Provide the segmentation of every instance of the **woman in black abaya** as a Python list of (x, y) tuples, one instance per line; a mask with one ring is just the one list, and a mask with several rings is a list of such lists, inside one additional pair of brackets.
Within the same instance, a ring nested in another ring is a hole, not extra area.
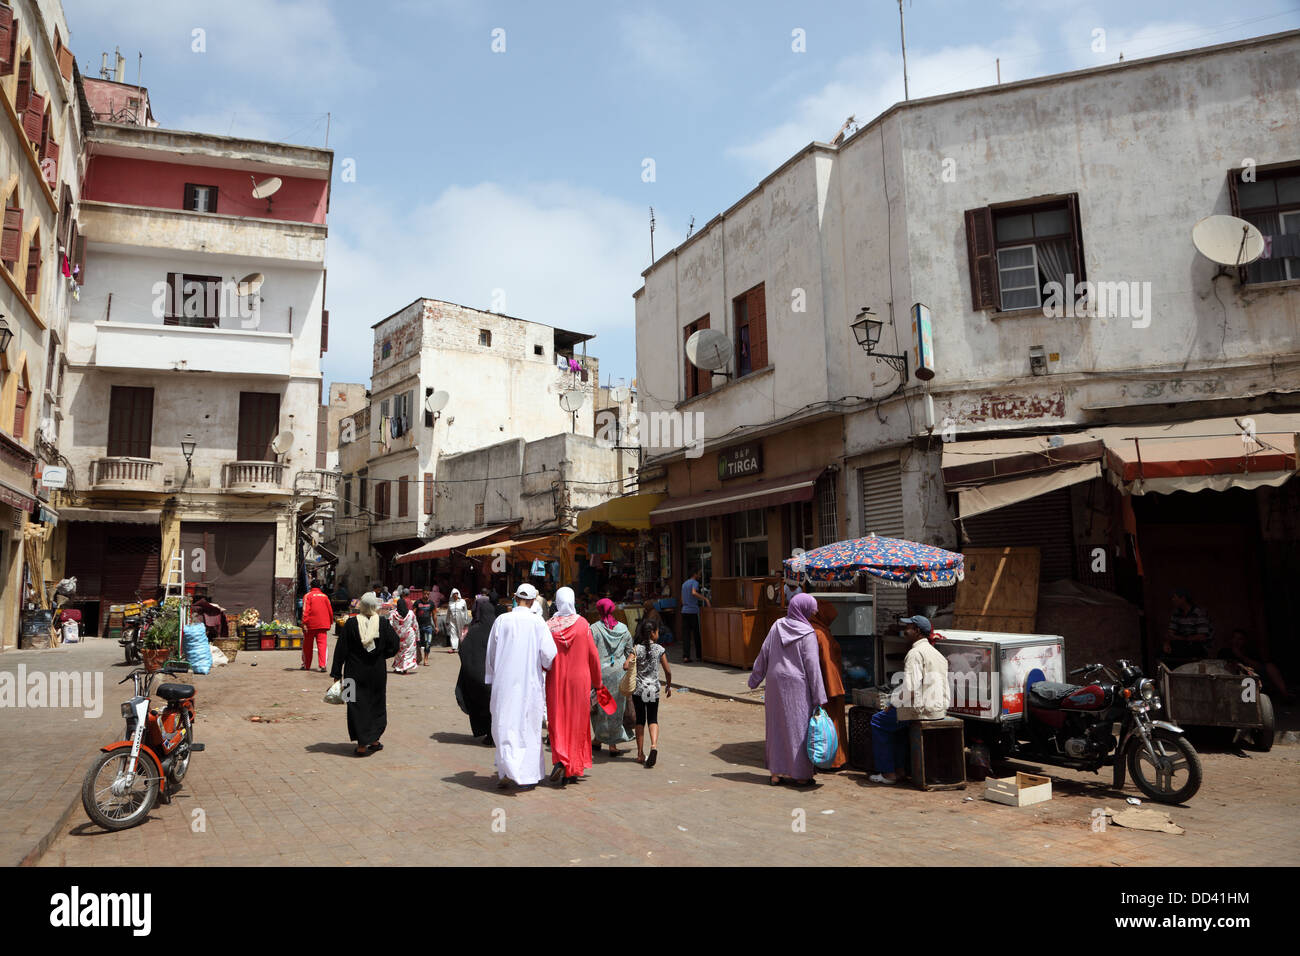
[(379, 601), (374, 592), (368, 592), (360, 598), (358, 615), (349, 618), (335, 647), (331, 677), (336, 680), (343, 679), (349, 737), (357, 743), (356, 756), (367, 756), (382, 748), (381, 738), (386, 729), (386, 659), (394, 657), (398, 652), (399, 638), (389, 622), (378, 613)]
[(479, 595), (475, 603), (468, 631), (459, 648), (461, 666), (456, 689), (457, 702), (463, 712), (470, 718), (471, 730), (474, 737), (486, 737), (484, 743), (490, 746), (494, 744), (491, 737), (490, 688), (485, 682), (485, 670), (488, 639), (496, 616), (496, 611), (487, 595)]

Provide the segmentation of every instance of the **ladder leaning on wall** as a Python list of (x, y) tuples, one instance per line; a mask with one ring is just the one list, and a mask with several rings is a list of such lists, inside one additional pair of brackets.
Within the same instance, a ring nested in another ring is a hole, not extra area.
[(177, 608), (178, 622), (175, 660), (184, 660), (184, 627), (189, 617), (185, 592), (183, 552), (178, 548), (171, 555), (165, 581), (164, 608), (171, 597), (176, 596), (178, 600)]

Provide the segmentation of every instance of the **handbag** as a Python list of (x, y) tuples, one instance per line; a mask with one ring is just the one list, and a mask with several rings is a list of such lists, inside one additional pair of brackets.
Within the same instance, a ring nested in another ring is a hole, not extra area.
[(809, 721), (806, 743), (806, 750), (810, 762), (819, 769), (830, 769), (838, 750), (838, 736), (836, 727), (822, 707), (818, 707)]
[(334, 682), (325, 694), (323, 699), (325, 703), (332, 704), (345, 704), (342, 689), (342, 680), (340, 679)]
[(634, 663), (632, 667), (626, 670), (618, 686), (619, 693), (626, 697), (630, 697), (634, 692), (636, 687), (637, 673), (639, 663)]

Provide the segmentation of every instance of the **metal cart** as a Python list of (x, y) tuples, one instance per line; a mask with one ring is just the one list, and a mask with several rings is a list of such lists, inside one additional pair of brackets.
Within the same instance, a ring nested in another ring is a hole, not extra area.
[(1273, 706), (1269, 696), (1262, 692), (1260, 678), (1251, 670), (1242, 667), (1238, 673), (1190, 673), (1170, 670), (1164, 663), (1159, 663), (1159, 674), (1164, 713), (1169, 720), (1181, 726), (1208, 726), (1250, 731), (1257, 751), (1267, 752), (1273, 745), (1275, 730)]

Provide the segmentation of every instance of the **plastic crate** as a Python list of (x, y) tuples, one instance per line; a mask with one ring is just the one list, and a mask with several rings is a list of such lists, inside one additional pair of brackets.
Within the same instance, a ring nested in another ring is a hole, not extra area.
[(260, 636), (260, 650), (272, 650), (276, 649), (276, 636), (273, 634), (265, 634)]

